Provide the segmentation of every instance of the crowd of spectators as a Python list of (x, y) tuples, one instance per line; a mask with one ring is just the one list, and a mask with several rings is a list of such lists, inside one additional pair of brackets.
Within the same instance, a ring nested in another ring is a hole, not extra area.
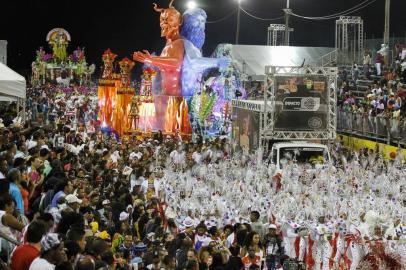
[[(364, 55), (363, 68), (358, 67), (355, 63), (350, 70), (343, 69), (340, 73), (340, 83), (338, 89), (338, 109), (342, 112), (347, 113), (345, 119), (350, 115), (358, 119), (361, 115), (365, 120), (370, 122), (374, 119), (379, 119), (385, 125), (388, 130), (397, 130), (399, 126), (403, 126), (403, 122), (406, 115), (406, 64), (405, 60), (406, 54), (406, 50), (400, 45), (396, 45), (396, 56), (393, 62), (389, 62), (381, 54), (377, 53), (375, 66), (372, 63), (372, 59), (370, 51), (366, 50)], [(376, 132), (376, 129), (372, 129), (371, 132)], [(353, 119), (354, 123), (357, 120)]]

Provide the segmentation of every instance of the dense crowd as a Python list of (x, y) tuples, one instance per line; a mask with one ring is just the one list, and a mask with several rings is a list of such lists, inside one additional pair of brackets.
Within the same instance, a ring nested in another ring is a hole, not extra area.
[[(404, 117), (406, 113), (405, 94), (406, 90), (404, 86), (406, 82), (406, 49), (401, 45), (397, 45), (396, 48), (395, 58), (393, 62), (389, 62), (388, 57), (385, 53), (378, 51), (376, 54), (376, 60), (373, 66), (370, 50), (366, 50), (363, 59), (363, 65), (362, 70), (355, 62), (349, 75), (346, 69), (341, 71), (341, 84), (338, 90), (338, 106), (344, 110), (344, 111), (369, 115), (374, 116), (383, 116), (391, 118), (400, 119)], [(366, 86), (369, 87), (360, 95), (356, 95), (357, 87), (363, 80), (372, 80), (374, 84)]]
[(9, 115), (0, 131), (0, 232), (2, 268), (19, 270), (76, 269), (217, 269), (279, 269), (283, 266), (287, 269), (404, 269), (406, 249), (406, 196), (406, 171), (403, 154), (399, 150), (392, 160), (384, 160), (376, 150), (354, 152), (346, 149), (338, 142), (331, 146), (335, 164), (296, 164), (294, 157), (285, 157), (283, 171), (267, 163), (266, 152), (246, 156), (227, 138), (190, 142), (160, 133), (120, 141), (116, 136), (102, 133), (96, 119), (98, 106), (94, 95), (77, 91), (65, 92), (46, 87), (30, 89), (27, 111), (30, 117), (24, 126), (12, 119), (16, 109), (14, 105), (5, 110)]

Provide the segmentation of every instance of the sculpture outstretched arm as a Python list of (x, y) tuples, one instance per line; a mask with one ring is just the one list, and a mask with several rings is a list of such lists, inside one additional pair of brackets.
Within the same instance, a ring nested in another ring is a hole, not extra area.
[(214, 58), (198, 57), (200, 58), (195, 58), (190, 60), (191, 66), (198, 72), (202, 72), (206, 70), (206, 69), (218, 67), (218, 68), (223, 69), (230, 65), (230, 60), (227, 58)]
[(173, 69), (180, 68), (183, 62), (184, 50), (183, 41), (179, 40), (175, 40), (166, 46), (164, 50), (160, 56), (152, 56), (146, 49), (142, 52), (135, 52), (133, 56), (133, 60), (144, 63), (148, 63), (162, 69)]
[(170, 57), (162, 57), (154, 56), (150, 55), (148, 51), (143, 51), (145, 52), (135, 52), (133, 55), (133, 59), (136, 61), (144, 63), (148, 63), (160, 68), (176, 68), (180, 66), (183, 60), (179, 59)]

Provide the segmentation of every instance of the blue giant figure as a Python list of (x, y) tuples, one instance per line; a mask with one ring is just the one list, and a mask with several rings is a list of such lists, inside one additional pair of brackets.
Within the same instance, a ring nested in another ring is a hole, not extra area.
[(205, 27), (207, 16), (204, 10), (197, 8), (188, 10), (183, 15), (183, 23), (181, 31), (181, 35), (184, 40), (184, 46), (185, 50), (184, 59), (182, 67), (182, 94), (186, 99), (192, 96), (196, 90), (200, 88), (200, 83), (203, 72), (208, 69), (213, 68), (218, 68), (222, 69), (228, 66), (230, 63), (229, 59), (225, 58), (208, 58), (202, 57), (202, 52), (201, 50), (205, 41)]

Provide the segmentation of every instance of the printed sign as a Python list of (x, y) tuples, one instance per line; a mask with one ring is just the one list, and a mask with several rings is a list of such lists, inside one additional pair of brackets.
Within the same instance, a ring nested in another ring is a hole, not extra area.
[(327, 129), (328, 111), (328, 99), (329, 95), (328, 82), (326, 77), (321, 75), (300, 75), (296, 76), (288, 75), (275, 76), (275, 96), (274, 131), (321, 131)]

